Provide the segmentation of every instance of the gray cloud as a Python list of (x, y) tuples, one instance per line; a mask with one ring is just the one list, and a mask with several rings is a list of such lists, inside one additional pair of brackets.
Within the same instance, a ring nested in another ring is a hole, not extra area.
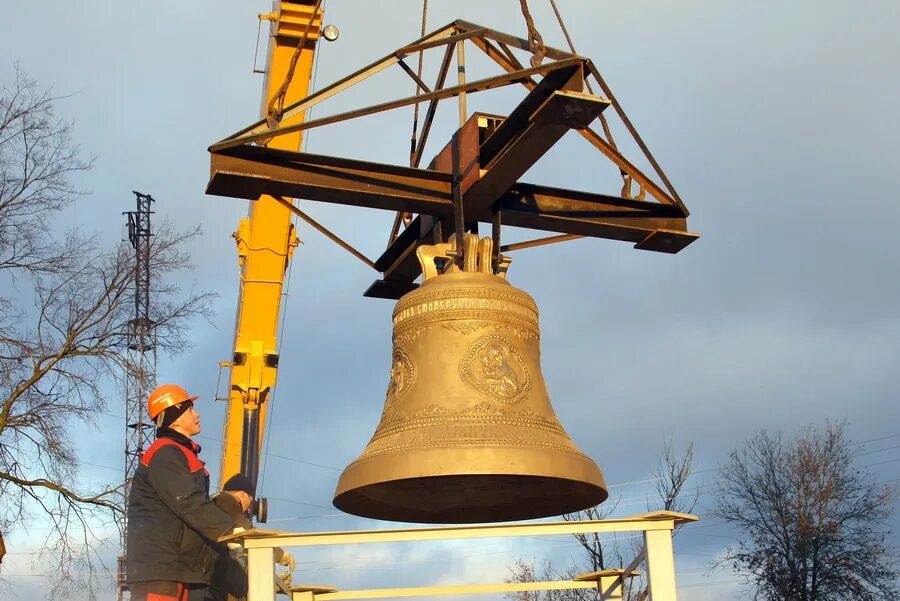
[[(898, 434), (896, 361), (900, 350), (900, 288), (894, 275), (900, 254), (896, 180), (900, 123), (894, 116), (900, 93), (891, 58), (900, 54), (892, 28), (900, 14), (895, 2), (831, 3), (587, 2), (559, 2), (580, 52), (594, 59), (693, 213), (689, 225), (704, 237), (675, 257), (639, 252), (622, 243), (588, 240), (515, 253), (510, 280), (536, 297), (542, 312), (543, 367), (557, 413), (581, 448), (598, 459), (611, 484), (648, 479), (664, 435), (696, 443), (698, 468), (711, 468), (756, 428), (792, 430), (813, 421), (848, 419), (855, 441)], [(198, 323), (193, 353), (160, 363), (160, 379), (182, 381), (212, 398), (217, 362), (229, 357), (237, 280), (232, 232), (245, 204), (202, 195), (209, 169), (205, 146), (256, 119), (260, 80), (250, 75), (256, 14), (268, 8), (231, 2), (82, 3), (81, 10), (20, 3), (12, 8), (0, 48), (36, 78), (70, 97), (59, 103), (86, 152), (98, 155), (97, 167), (84, 184), (94, 192), (76, 219), (112, 241), (120, 237), (120, 211), (130, 209), (132, 188), (155, 194), (158, 211), (180, 225), (202, 223), (206, 235), (192, 248), (197, 267), (191, 279), (221, 293), (212, 327)], [(360, 298), (375, 273), (301, 224), (304, 245), (295, 254), (278, 386), (268, 444), (269, 452), (340, 469), (363, 449), (380, 415), (389, 364), (391, 303)], [(326, 20), (341, 26), (341, 39), (320, 49), (318, 87), (418, 36), (421, 2), (328, 2)], [(401, 111), (355, 124), (312, 132), (309, 151), (403, 163), (412, 115)], [(587, 190), (615, 192), (615, 171), (569, 136), (525, 179)], [(263, 492), (274, 497), (328, 507), (337, 472), (272, 456), (267, 461)], [(382, 249), (391, 217), (306, 202), (310, 212), (374, 257)], [(460, 17), (520, 35), (525, 32), (516, 3), (431, 3), (429, 28)], [(691, 532), (679, 536), (679, 569), (701, 568), (729, 542), (718, 526)], [(317, 116), (413, 92), (401, 75), (391, 75), (317, 110)], [(205, 454), (215, 469), (224, 405), (203, 405)], [(304, 529), (373, 527), (370, 521), (331, 517), (280, 522), (277, 527)], [(547, 43), (563, 46), (548, 5), (532, 2), (532, 11)], [(519, 95), (470, 96), (470, 109), (508, 110)], [(624, 513), (643, 511), (646, 484), (620, 488)], [(274, 517), (288, 519), (330, 511), (273, 500)], [(735, 584), (684, 589), (690, 599), (728, 599)], [(455, 121), (455, 108), (448, 104), (433, 135), (434, 151), (444, 143)], [(98, 443), (111, 458), (120, 452), (124, 433), (113, 431)], [(729, 581), (730, 575), (679, 574), (684, 583)], [(880, 480), (898, 478), (898, 462), (877, 466)], [(896, 450), (861, 457), (865, 464), (897, 459)], [(422, 575), (439, 574), (439, 564), (422, 568)], [(715, 476), (710, 471), (695, 478), (710, 484)], [(510, 239), (528, 238), (529, 232), (509, 232)], [(483, 65), (472, 56), (472, 77)], [(12, 68), (0, 65), (4, 81)]]

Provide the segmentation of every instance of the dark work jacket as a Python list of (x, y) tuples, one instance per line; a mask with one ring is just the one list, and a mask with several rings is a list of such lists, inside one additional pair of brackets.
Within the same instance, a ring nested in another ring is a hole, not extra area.
[(157, 439), (143, 455), (133, 477), (128, 504), (126, 554), (127, 582), (166, 581), (200, 584), (208, 584), (212, 565), (214, 540), (235, 528), (235, 521), (215, 506), (209, 497), (209, 473), (197, 456), (201, 448), (184, 435), (165, 428), (157, 431)]
[[(245, 599), (248, 589), (248, 579), (244, 562), (234, 556), (226, 545), (222, 543), (215, 543), (214, 548), (215, 556), (210, 583), (210, 591), (215, 601), (235, 601)], [(243, 511), (238, 499), (227, 492), (221, 492), (213, 497), (214, 504), (235, 521), (237, 525), (246, 529), (254, 528), (251, 521)]]

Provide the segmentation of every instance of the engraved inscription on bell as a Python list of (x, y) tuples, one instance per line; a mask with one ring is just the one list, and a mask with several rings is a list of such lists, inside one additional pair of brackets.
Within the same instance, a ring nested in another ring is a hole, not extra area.
[(472, 387), (498, 401), (509, 403), (514, 403), (522, 399), (531, 386), (530, 376), (525, 361), (510, 341), (499, 335), (488, 335), (479, 339), (472, 345), (462, 361), (460, 371), (462, 378)]

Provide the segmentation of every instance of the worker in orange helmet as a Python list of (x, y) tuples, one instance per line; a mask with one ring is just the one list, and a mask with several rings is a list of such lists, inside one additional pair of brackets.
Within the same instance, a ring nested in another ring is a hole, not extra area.
[(232, 518), (215, 506), (209, 496), (209, 474), (199, 457), (200, 447), (191, 438), (201, 431), (200, 416), (193, 403), (199, 398), (190, 395), (183, 387), (172, 384), (165, 384), (156, 388), (148, 397), (148, 414), (157, 427), (155, 441), (143, 454), (132, 481), (128, 504), (126, 554), (126, 579), (131, 591), (131, 601), (193, 601), (206, 598), (213, 558), (213, 545), (218, 537), (241, 529)]

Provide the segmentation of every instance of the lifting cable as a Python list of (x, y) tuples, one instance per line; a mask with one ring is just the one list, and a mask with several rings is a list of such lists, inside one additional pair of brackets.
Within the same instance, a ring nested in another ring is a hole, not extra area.
[[(420, 103), (417, 101), (414, 105), (414, 111), (410, 144), (410, 166), (414, 168), (418, 133), (418, 126)], [(398, 211), (392, 228), (388, 243), (390, 245), (396, 238), (399, 232), (400, 226), (407, 227), (412, 223), (412, 214), (409, 212)], [(424, 56), (424, 49), (420, 49), (418, 55), (418, 62), (416, 74), (418, 79), (415, 90), (415, 96), (419, 96), (422, 91), (420, 83), (422, 80)], [(428, 9), (428, 0), (423, 0), (423, 4), (420, 37), (424, 37), (426, 32), (427, 17)]]
[[(555, 0), (549, 0), (555, 15), (572, 54), (577, 54), (571, 37), (565, 25), (560, 12), (556, 4)], [(589, 91), (593, 95), (594, 93), (590, 81), (589, 82), (586, 78), (585, 83)]]
[(527, 0), (520, 0), (520, 4), (528, 31), (528, 36), (529, 50), (533, 53), (530, 62), (533, 67), (539, 67), (546, 55), (546, 51), (541, 34), (537, 31), (527, 5)]
[[(415, 151), (417, 140), (417, 134), (420, 103), (416, 102), (414, 106), (414, 110), (413, 129), (411, 143), (410, 165), (413, 166)], [(417, 75), (419, 81), (416, 86), (415, 95), (418, 96), (422, 91), (420, 84), (423, 75), (424, 57), (424, 49), (420, 49), (418, 54)], [(426, 32), (428, 9), (428, 0), (423, 0), (423, 5), (420, 32), (420, 37), (424, 37)]]
[[(420, 103), (416, 102), (414, 106), (414, 113), (412, 129), (410, 156), (410, 166), (415, 166), (413, 165), (416, 147), (419, 112)], [(421, 25), (421, 33), (420, 37), (425, 37), (428, 5), (428, 0), (423, 0), (423, 5)], [(424, 49), (420, 49), (418, 55), (417, 77), (420, 82), (422, 78), (424, 53)], [(422, 90), (418, 82), (416, 82), (415, 96), (419, 96)]]
[(275, 129), (283, 114), (284, 104), (287, 90), (293, 78), (297, 62), (308, 39), (310, 30), (313, 22), (319, 13), (323, 0), (317, 0), (303, 34), (290, 60), (289, 68), (281, 85), (278, 90), (271, 98), (268, 105), (266, 118), (268, 129)]
[[(574, 44), (555, 1), (556, 0), (549, 0), (551, 6), (570, 50), (573, 54), (577, 54)], [(602, 112), (599, 117), (604, 132), (611, 147), (618, 152), (618, 148), (610, 129), (605, 115)], [(623, 170), (620, 169), (620, 174), (623, 180), (622, 196), (626, 198), (632, 198), (631, 189), (632, 177)], [(590, 94), (594, 95), (593, 89), (589, 80), (585, 77), (585, 84)], [(638, 199), (643, 200), (645, 196), (645, 191), (642, 185), (639, 190)], [(520, 0), (524, 3), (526, 0)]]

